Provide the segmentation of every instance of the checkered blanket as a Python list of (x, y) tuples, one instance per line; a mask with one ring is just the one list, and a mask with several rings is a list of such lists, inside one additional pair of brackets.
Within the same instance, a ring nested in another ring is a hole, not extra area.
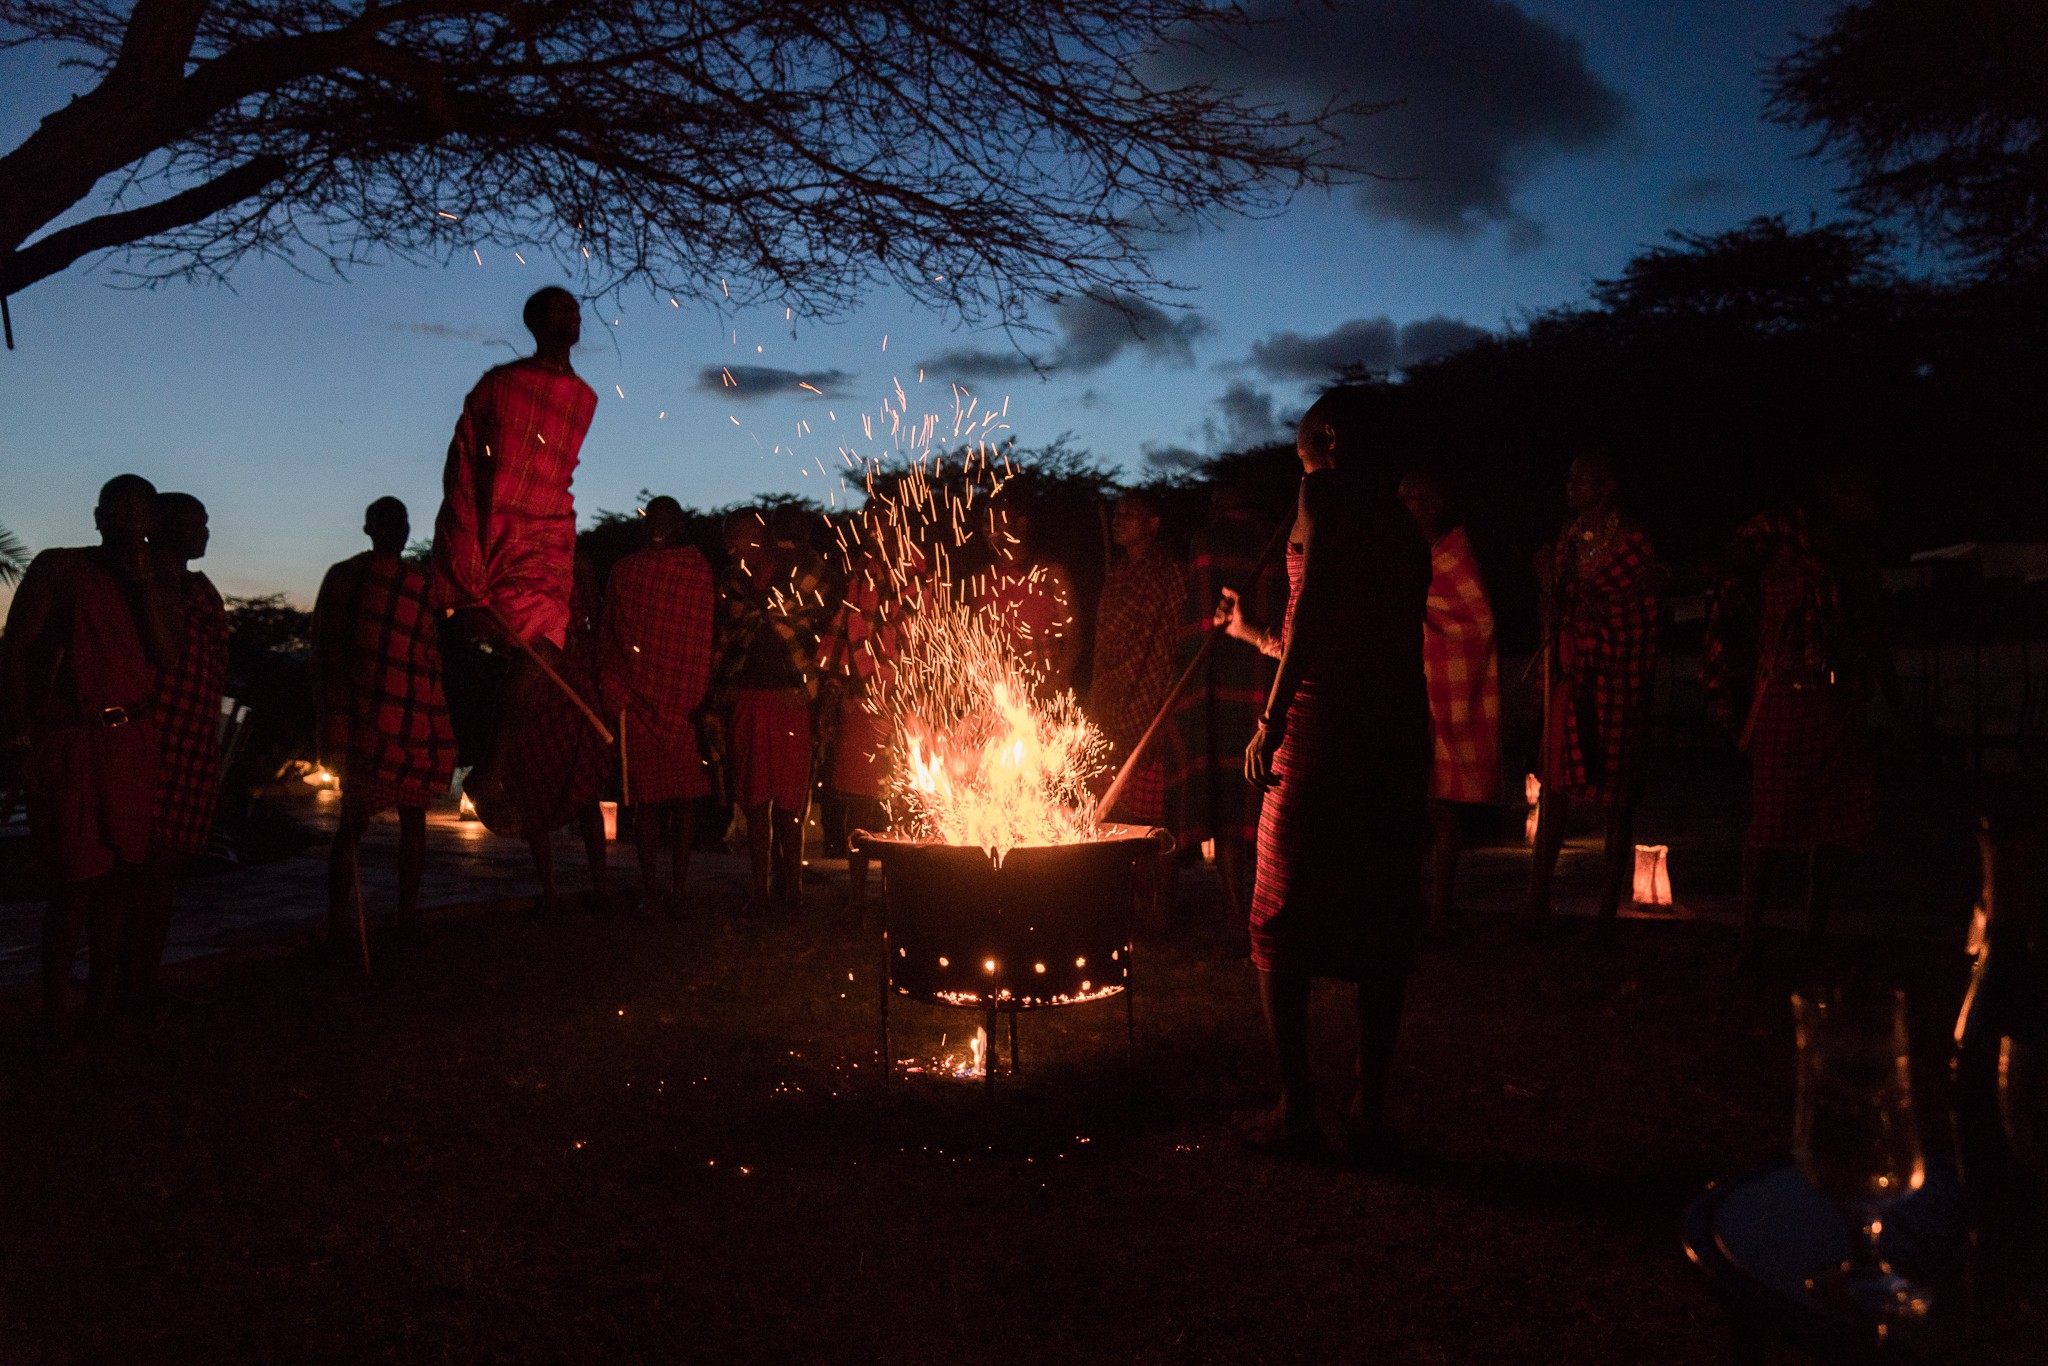
[(151, 842), (154, 851), (189, 858), (203, 851), (212, 829), (220, 790), (221, 766), (218, 725), (227, 665), (228, 628), (223, 601), (205, 574), (186, 570), (183, 585), (184, 647), (178, 661), (160, 677), (158, 700), (162, 760)]
[(1431, 794), (1441, 800), (1477, 803), (1491, 801), (1498, 791), (1500, 705), (1493, 617), (1476, 561), (1463, 528), (1453, 528), (1432, 547), (1432, 573), (1424, 630), (1424, 661), (1434, 736)]
[(425, 570), (398, 557), (366, 552), (330, 567), (315, 602), (313, 646), (321, 757), (355, 799), (374, 811), (394, 806), (422, 807), (447, 791), (456, 759), (455, 739), (444, 695), (440, 652)]
[(711, 785), (697, 743), (695, 716), (708, 694), (713, 669), (716, 596), (712, 572), (702, 553), (692, 547), (650, 547), (620, 560), (610, 574), (599, 633), (599, 671), (607, 718), (618, 722), (630, 801), (659, 802), (708, 794)]

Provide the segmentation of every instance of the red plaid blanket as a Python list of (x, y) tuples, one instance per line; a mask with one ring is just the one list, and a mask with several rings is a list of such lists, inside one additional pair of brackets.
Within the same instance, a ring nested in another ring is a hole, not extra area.
[(692, 547), (651, 547), (621, 559), (609, 577), (599, 637), (599, 671), (607, 718), (624, 718), (619, 727), (630, 800), (658, 802), (699, 795), (710, 789), (697, 744), (694, 715), (707, 697), (714, 663), (714, 619), (717, 600), (712, 571), (702, 553)]
[(1434, 734), (1434, 758), (1431, 794), (1441, 800), (1478, 803), (1492, 800), (1498, 791), (1500, 706), (1493, 616), (1468, 538), (1462, 528), (1454, 528), (1432, 547), (1432, 574), (1424, 632), (1424, 662)]
[[(1121, 561), (1111, 569), (1103, 588), (1097, 612), (1095, 662), (1087, 715), (1115, 745), (1115, 760), (1120, 763), (1150, 723), (1175, 677), (1175, 654), (1187, 590), (1183, 568), (1164, 549), (1154, 546), (1145, 557)], [(1159, 759), (1165, 750), (1157, 739), (1148, 762)], [(1163, 791), (1163, 771), (1156, 781)]]
[(176, 664), (161, 676), (158, 695), (162, 761), (151, 843), (158, 852), (189, 858), (203, 851), (213, 826), (220, 786), (219, 712), (227, 669), (228, 628), (223, 601), (205, 574), (187, 570), (183, 581), (184, 648)]
[(575, 541), (574, 508), (569, 485), (598, 399), (581, 379), (528, 359), (491, 369), (468, 395), (445, 460), (443, 501), (434, 527), (434, 605), (445, 610), (487, 604), (496, 607), (524, 641), (543, 637), (562, 645), (568, 622)]
[(455, 741), (443, 693), (439, 645), (429, 601), (429, 578), (422, 568), (398, 558), (366, 552), (330, 567), (316, 598), (313, 645), (321, 756), (357, 800), (366, 801), (373, 812), (391, 806), (421, 807), (447, 791), (455, 761)]
[(1559, 630), (1559, 686), (1553, 702), (1553, 712), (1561, 712), (1547, 783), (1573, 797), (1607, 804), (1634, 792), (1647, 744), (1658, 613), (1654, 548), (1638, 527), (1623, 523), (1605, 543), (1586, 554), (1583, 539), (1566, 531), (1553, 549)]

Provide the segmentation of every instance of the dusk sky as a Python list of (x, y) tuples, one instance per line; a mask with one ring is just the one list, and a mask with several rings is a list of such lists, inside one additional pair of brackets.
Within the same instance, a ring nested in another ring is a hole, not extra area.
[[(1411, 180), (1306, 196), (1282, 216), (1163, 244), (1158, 269), (1185, 290), (1136, 335), (1121, 314), (1081, 305), (1041, 309), (1042, 337), (970, 331), (881, 292), (852, 316), (822, 322), (720, 310), (716, 278), (676, 306), (636, 288), (590, 304), (577, 368), (601, 395), (574, 488), (580, 514), (631, 508), (643, 487), (707, 509), (767, 491), (836, 492), (837, 448), (882, 454), (858, 423), (901, 383), (916, 409), (950, 409), (950, 382), (1008, 413), (1010, 433), (1028, 447), (1066, 433), (1102, 461), (1135, 473), (1273, 437), (1315, 383), (1346, 358), (1394, 366), (1582, 294), (1671, 229), (1718, 231), (1761, 213), (1834, 216), (1840, 168), (1801, 159), (1805, 138), (1762, 121), (1765, 67), (1833, 8), (1816, 0), (1525, 0), (1443, 0), (1430, 4), (1346, 4), (1338, 18), (1292, 11), (1224, 69), (1277, 98), (1319, 102), (1337, 89), (1406, 103), (1351, 130), (1354, 156)], [(444, 449), (464, 394), (483, 369), (525, 348), (519, 303), (542, 283), (577, 283), (558, 266), (490, 250), (442, 267), (363, 267), (343, 283), (256, 259), (237, 269), (232, 287), (174, 284), (151, 292), (119, 289), (119, 258), (38, 284), (11, 300), (18, 350), (0, 355), (0, 521), (34, 548), (89, 542), (95, 489), (123, 469), (199, 496), (210, 507), (215, 541), (204, 567), (229, 595), (281, 591), (307, 603), (326, 564), (361, 550), (360, 512), (373, 497), (395, 493), (411, 506), (416, 535), (431, 528)], [(76, 85), (48, 53), (0, 53), (0, 144), (11, 146)], [(721, 365), (747, 381), (735, 395), (716, 379)], [(1031, 373), (1019, 345), (1053, 368), (1049, 379)], [(801, 376), (827, 392), (818, 398), (793, 387)]]

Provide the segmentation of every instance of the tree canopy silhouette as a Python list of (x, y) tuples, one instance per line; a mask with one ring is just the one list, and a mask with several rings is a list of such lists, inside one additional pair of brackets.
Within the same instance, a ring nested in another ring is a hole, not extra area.
[[(883, 280), (964, 317), (1017, 322), (1032, 298), (1155, 286), (1143, 248), (1161, 226), (1278, 208), (1295, 189), (1343, 176), (1321, 118), (1298, 118), (1201, 81), (1164, 81), (1155, 55), (1197, 31), (1244, 22), (1233, 9), (1192, 0), (487, 0), (0, 0), (0, 43), (64, 50), (98, 79), (0, 159), (0, 298), (108, 248), (135, 248), (135, 278), (218, 277), (252, 253), (284, 255), (340, 266), (389, 257), (440, 259), (478, 247), (555, 253), (601, 290), (635, 280), (660, 290), (832, 313)], [(50, 229), (96, 199), (106, 211)]]
[(1819, 132), (1817, 151), (1841, 156), (1854, 178), (1847, 192), (1856, 209), (1877, 220), (1898, 215), (1913, 221), (1929, 242), (1957, 249), (1976, 265), (2011, 272), (2048, 268), (2048, 36), (2048, 6), (2011, 0), (1868, 0), (1839, 9), (1822, 33), (1808, 40), (1775, 68), (1772, 118)]

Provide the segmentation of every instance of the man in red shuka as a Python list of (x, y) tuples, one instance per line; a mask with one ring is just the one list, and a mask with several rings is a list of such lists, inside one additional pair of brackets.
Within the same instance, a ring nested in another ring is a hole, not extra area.
[(90, 937), (90, 1009), (96, 1026), (112, 1012), (123, 936), (135, 926), (159, 785), (160, 743), (155, 701), (160, 677), (183, 648), (168, 584), (151, 563), (149, 541), (159, 528), (156, 489), (139, 475), (119, 475), (102, 487), (95, 514), (101, 545), (47, 550), (37, 556), (17, 587), (0, 647), (0, 712), (8, 742), (27, 749), (25, 772), (32, 834), (53, 886), (42, 938), (43, 1014), (52, 1039), (61, 1036), (80, 926)]
[(203, 853), (212, 830), (221, 785), (219, 722), (230, 641), (223, 599), (203, 572), (188, 568), (189, 562), (204, 556), (210, 539), (207, 510), (194, 495), (172, 492), (158, 497), (159, 533), (152, 541), (153, 560), (176, 606), (182, 628), (182, 650), (160, 681), (161, 782), (147, 863), (148, 891), (135, 931), (124, 942), (124, 1004), (141, 1015), (153, 1015), (165, 1000), (157, 979), (177, 884), (188, 861)]
[(544, 908), (553, 904), (552, 832), (574, 820), (584, 826), (587, 846), (607, 762), (603, 743), (579, 709), (525, 652), (531, 646), (594, 710), (598, 702), (590, 651), (566, 648), (575, 623), (575, 516), (570, 484), (597, 401), (594, 391), (573, 372), (570, 353), (580, 337), (580, 306), (568, 291), (551, 285), (529, 297), (522, 315), (537, 344), (533, 356), (490, 370), (468, 395), (447, 455), (433, 554), (435, 608), (445, 613), (442, 644), (444, 678), (461, 761), (473, 767), (464, 785), (487, 828), (527, 839), (540, 873)]
[[(673, 497), (657, 496), (643, 510), (648, 546), (618, 562), (611, 571), (601, 616), (599, 666), (607, 716), (617, 720), (625, 799), (632, 806), (646, 912), (665, 900), (673, 915), (683, 911), (692, 844), (692, 802), (711, 793), (711, 776), (701, 752), (698, 731), (714, 665), (716, 591), (709, 563), (698, 549), (684, 543), (685, 523), (680, 506)], [(663, 899), (658, 884), (658, 851), (663, 825), (671, 830), (673, 877), (669, 896)]]
[(338, 948), (348, 943), (346, 908), (358, 884), (357, 847), (371, 817), (395, 806), (399, 821), (398, 924), (405, 933), (417, 931), (417, 899), (424, 866), (426, 810), (431, 801), (447, 792), (455, 761), (455, 738), (444, 697), (440, 657), (425, 569), (402, 558), (410, 532), (409, 512), (397, 497), (382, 497), (366, 508), (364, 527), (373, 549), (331, 566), (323, 580), (313, 613), (313, 667), (321, 762), (340, 779), (342, 811), (329, 858), (328, 942)]

